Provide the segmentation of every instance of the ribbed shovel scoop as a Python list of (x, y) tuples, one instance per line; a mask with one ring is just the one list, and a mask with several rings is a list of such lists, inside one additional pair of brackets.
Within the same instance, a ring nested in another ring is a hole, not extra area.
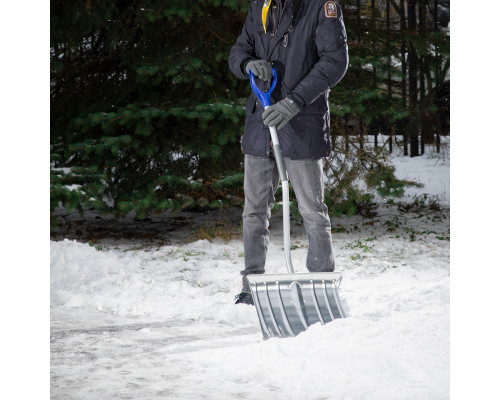
[(340, 288), (342, 274), (333, 272), (276, 274), (249, 275), (247, 278), (249, 282), (264, 338), (294, 336), (306, 330), (310, 326), (318, 322), (324, 324), (332, 321), (337, 318), (344, 318), (350, 316), (350, 311)]

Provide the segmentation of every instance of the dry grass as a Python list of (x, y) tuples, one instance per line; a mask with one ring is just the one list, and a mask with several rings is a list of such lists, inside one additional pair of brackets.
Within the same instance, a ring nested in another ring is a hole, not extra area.
[(194, 230), (192, 234), (196, 240), (207, 240), (211, 242), (217, 240), (227, 243), (238, 236), (233, 232), (233, 227), (229, 221), (220, 221), (218, 222), (214, 222), (198, 228)]

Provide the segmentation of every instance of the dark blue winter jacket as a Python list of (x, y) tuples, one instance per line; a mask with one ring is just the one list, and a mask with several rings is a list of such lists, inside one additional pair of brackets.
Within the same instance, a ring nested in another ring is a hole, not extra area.
[[(331, 153), (330, 122), (328, 99), (330, 89), (342, 79), (346, 72), (348, 64), (348, 47), (346, 41), (346, 33), (341, 10), (337, 1), (314, 0), (273, 0), (268, 11), (265, 34), (262, 19), (262, 10), (265, 0), (252, 0), (245, 25), (230, 53), (229, 66), (234, 75), (240, 79), (249, 79), (243, 67), (249, 60), (260, 59), (267, 60), (277, 69), (278, 79), (272, 98), (275, 103), (287, 96), (301, 99), (305, 105), (302, 111), (278, 132), (279, 138), (284, 156), (295, 158), (319, 158), (327, 156)], [(245, 130), (242, 139), (242, 148), (245, 154), (257, 156), (265, 156), (270, 154), (270, 141), (269, 128), (264, 125), (262, 119), (263, 107), (252, 92), (246, 104), (246, 115)], [(268, 90), (270, 83), (256, 79), (258, 86), (263, 90)]]

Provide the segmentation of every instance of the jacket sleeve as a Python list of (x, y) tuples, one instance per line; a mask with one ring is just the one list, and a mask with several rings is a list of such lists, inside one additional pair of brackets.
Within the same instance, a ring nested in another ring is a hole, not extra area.
[(346, 33), (341, 10), (336, 0), (336, 16), (327, 17), (324, 2), (320, 9), (318, 19), (315, 42), (319, 58), (307, 75), (298, 83), (291, 93), (300, 96), (304, 101), (307, 106), (315, 101), (318, 97), (336, 85), (344, 76), (348, 67), (348, 50)]
[(253, 1), (250, 5), (246, 21), (241, 33), (238, 38), (235, 44), (231, 49), (229, 57), (229, 68), (236, 77), (240, 79), (247, 79), (249, 78), (244, 69), (246, 62), (250, 60), (256, 59), (254, 48), (253, 18), (252, 18), (254, 3)]

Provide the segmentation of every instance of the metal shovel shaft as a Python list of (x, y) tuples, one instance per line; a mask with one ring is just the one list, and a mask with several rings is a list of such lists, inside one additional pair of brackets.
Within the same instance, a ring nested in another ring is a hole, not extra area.
[[(284, 245), (285, 259), (287, 268), (289, 273), (294, 273), (291, 257), (290, 228), (290, 213), (289, 190), (288, 178), (279, 140), (276, 128), (274, 127), (269, 127), (273, 145), (273, 151), (280, 177), (282, 187), (283, 201), (283, 225)], [(264, 108), (267, 109), (268, 105)]]

